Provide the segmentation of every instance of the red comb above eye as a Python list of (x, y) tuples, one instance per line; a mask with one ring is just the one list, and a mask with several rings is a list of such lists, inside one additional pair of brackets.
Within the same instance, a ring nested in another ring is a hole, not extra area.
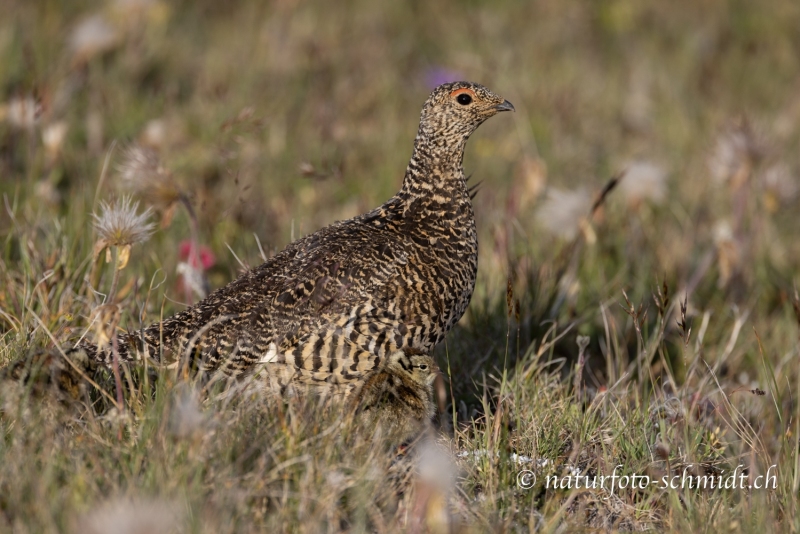
[(451, 97), (455, 97), (459, 95), (460, 94), (465, 93), (470, 95), (474, 97), (475, 95), (474, 91), (470, 89), (466, 88), (462, 88), (452, 91), (450, 94)]

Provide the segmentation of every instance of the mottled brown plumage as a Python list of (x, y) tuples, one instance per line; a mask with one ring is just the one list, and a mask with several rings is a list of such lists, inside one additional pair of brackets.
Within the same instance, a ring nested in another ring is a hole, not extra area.
[[(477, 270), (478, 243), (470, 194), (461, 164), (467, 139), (484, 120), (514, 106), (480, 85), (458, 81), (437, 87), (424, 104), (412, 155), (400, 191), (380, 207), (349, 220), (340, 221), (296, 241), (275, 256), (186, 310), (146, 329), (120, 337), (121, 358), (132, 361), (142, 352), (164, 363), (189, 360), (202, 369), (238, 376), (265, 364), (270, 387), (281, 393), (300, 384), (342, 387), (351, 392), (367, 374), (379, 368), (386, 357), (408, 348), (427, 355), (462, 316), (472, 296)], [(110, 363), (110, 354), (82, 346), (93, 357)]]
[(425, 425), (430, 422), (435, 412), (435, 404), (433, 394), (433, 383), (438, 372), (435, 361), (429, 356), (410, 349), (391, 353), (379, 368), (367, 374), (358, 389), (351, 397), (351, 405), (355, 414), (366, 427), (370, 428), (379, 425), (386, 431), (393, 433), (402, 439), (412, 437), (424, 429)]

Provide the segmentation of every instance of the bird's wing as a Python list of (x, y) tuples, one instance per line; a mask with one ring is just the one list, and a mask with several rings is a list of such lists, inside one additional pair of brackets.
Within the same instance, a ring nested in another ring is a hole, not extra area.
[(279, 279), (273, 278), (275, 290), (267, 305), (274, 320), (276, 331), (282, 334), (293, 332), (298, 325), (316, 318), (332, 318), (364, 312), (355, 308), (382, 305), (386, 299), (385, 290), (391, 279), (399, 275), (398, 271), (407, 261), (408, 255), (402, 243), (383, 234), (362, 228), (352, 229), (344, 226), (339, 232), (325, 232), (330, 235), (309, 241), (305, 250), (296, 254)]
[(234, 369), (246, 369), (258, 361), (283, 365), (294, 381), (352, 381), (375, 366), (375, 356), (385, 353), (393, 341), (395, 311), (388, 310), (401, 266), (407, 262), (407, 252), (403, 243), (365, 225), (341, 224), (326, 228), (291, 245), (279, 255), (218, 291), (197, 308), (205, 311), (197, 324), (206, 330), (201, 333), (196, 327), (193, 341), (187, 339), (182, 345), (194, 352), (198, 349), (211, 368), (225, 365)]
[(376, 367), (382, 356), (397, 345), (398, 318), (404, 316), (403, 311), (397, 308), (396, 295), (401, 268), (409, 260), (404, 244), (381, 233), (372, 234), (360, 228), (360, 232), (328, 241), (326, 246), (311, 248), (294, 262), (300, 268), (284, 277), (281, 291), (276, 293), (267, 307), (274, 327), (277, 363), (283, 363), (295, 372), (294, 381), (309, 382), (350, 382)]

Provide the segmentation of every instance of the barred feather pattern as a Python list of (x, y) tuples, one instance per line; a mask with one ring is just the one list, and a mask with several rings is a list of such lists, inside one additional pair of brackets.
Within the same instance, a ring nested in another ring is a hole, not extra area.
[[(407, 349), (428, 354), (464, 314), (473, 292), (477, 271), (478, 245), (473, 207), (461, 164), (467, 139), (483, 121), (501, 111), (514, 109), (508, 102), (476, 83), (458, 82), (437, 86), (424, 105), (412, 155), (400, 191), (378, 208), (351, 219), (335, 223), (288, 245), (284, 250), (188, 309), (142, 330), (120, 336), (120, 358), (130, 361), (144, 355), (166, 363), (188, 359), (202, 369), (237, 377), (264, 366), (270, 387), (281, 393), (298, 385), (355, 387), (389, 355)], [(92, 357), (110, 363), (110, 354), (87, 344), (80, 347)]]

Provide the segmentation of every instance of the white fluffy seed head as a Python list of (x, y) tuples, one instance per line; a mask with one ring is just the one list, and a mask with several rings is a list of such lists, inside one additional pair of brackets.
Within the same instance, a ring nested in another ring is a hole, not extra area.
[(666, 170), (657, 164), (646, 161), (635, 161), (630, 163), (619, 185), (620, 192), (629, 203), (637, 203), (643, 201), (648, 201), (658, 204), (662, 203), (666, 196), (666, 183), (668, 174)]
[(109, 23), (107, 19), (102, 15), (99, 14), (88, 17), (75, 26), (68, 40), (68, 44), (76, 57), (83, 59), (88, 59), (97, 55), (113, 49), (120, 43), (120, 35), (117, 29)]
[(100, 237), (108, 246), (123, 246), (136, 244), (146, 241), (153, 233), (155, 225), (148, 221), (153, 211), (149, 208), (137, 214), (139, 203), (131, 201), (130, 197), (123, 197), (111, 203), (100, 201), (101, 215), (93, 214), (94, 226)]
[(6, 105), (2, 106), (3, 113), (2, 114), (11, 125), (19, 129), (32, 130), (37, 124), (42, 111), (41, 105), (31, 96), (12, 98)]
[(743, 172), (747, 172), (752, 165), (763, 153), (762, 143), (750, 127), (745, 123), (731, 126), (720, 134), (717, 138), (713, 149), (708, 159), (707, 165), (713, 179), (720, 184), (736, 180), (737, 175)]
[(585, 189), (570, 191), (552, 188), (547, 191), (545, 200), (539, 208), (536, 215), (537, 220), (542, 226), (555, 235), (567, 240), (574, 238), (580, 230), (581, 222), (588, 217), (591, 206), (591, 198)]
[(180, 199), (181, 191), (169, 171), (162, 165), (157, 153), (152, 148), (135, 145), (128, 148), (125, 152), (122, 163), (118, 167), (121, 185), (127, 190), (141, 197), (145, 203), (161, 210), (166, 210)]
[(162, 500), (127, 498), (122, 497), (110, 500), (94, 508), (81, 518), (79, 531), (90, 533), (101, 533), (114, 532), (124, 534), (136, 534), (152, 532), (181, 532), (184, 521), (183, 508), (180, 503)]

